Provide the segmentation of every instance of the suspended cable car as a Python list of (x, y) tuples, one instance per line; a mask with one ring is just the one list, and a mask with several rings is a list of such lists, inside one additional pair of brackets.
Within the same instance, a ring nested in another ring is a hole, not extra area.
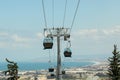
[(71, 57), (72, 53), (70, 49), (71, 48), (66, 48), (64, 52), (64, 56), (67, 57)]
[(65, 70), (65, 63), (64, 65), (65, 61), (64, 59), (63, 61), (61, 73), (64, 75), (66, 73)]
[(49, 79), (53, 79), (57, 77), (56, 76), (54, 73), (51, 73), (50, 76), (51, 78)]
[(56, 78), (56, 77), (55, 73), (52, 73), (48, 75), (47, 78), (47, 79), (51, 79), (49, 80)]
[(72, 53), (70, 47), (71, 47), (71, 43), (72, 42), (68, 41), (67, 48), (65, 48), (64, 52), (64, 56), (67, 57), (71, 57)]
[(62, 74), (65, 74), (66, 73), (64, 69), (62, 72)]
[(49, 76), (54, 77), (55, 77), (55, 74), (52, 74)]
[(64, 41), (67, 41), (70, 37), (70, 35), (65, 35), (64, 37)]
[(51, 37), (46, 37), (43, 42), (44, 49), (52, 49), (53, 43), (53, 38)]
[(51, 59), (51, 55), (49, 51), (49, 59), (51, 60), (48, 61), (50, 66), (48, 69), (49, 72), (54, 72), (54, 67), (52, 65)]
[(49, 68), (49, 72), (54, 72), (54, 68)]

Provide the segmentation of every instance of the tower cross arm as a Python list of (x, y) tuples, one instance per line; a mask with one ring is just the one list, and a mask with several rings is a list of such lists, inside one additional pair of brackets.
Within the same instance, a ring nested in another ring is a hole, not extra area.
[(44, 28), (44, 35), (47, 36), (51, 37), (64, 36), (70, 36), (70, 28)]

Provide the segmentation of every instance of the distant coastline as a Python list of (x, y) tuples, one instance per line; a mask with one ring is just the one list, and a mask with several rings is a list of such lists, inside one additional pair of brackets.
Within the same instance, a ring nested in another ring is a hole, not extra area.
[[(101, 79), (101, 75), (104, 77), (103, 78), (107, 79), (108, 78), (107, 74), (108, 66), (108, 62), (102, 61), (78, 61), (80, 62), (76, 61), (78, 62), (67, 62), (70, 63), (66, 65), (69, 67), (65, 67), (63, 66), (67, 76), (69, 77), (67, 78), (72, 78), (72, 77), (74, 78), (81, 79), (81, 77), (83, 78), (87, 78), (87, 80), (90, 80), (88, 79), (92, 80), (94, 78), (100, 79), (100, 77)], [(48, 63), (43, 62), (43, 63), (38, 62), (34, 63), (28, 62), (30, 63), (23, 62), (25, 63), (18, 63), (19, 66), (20, 64), (20, 66), (18, 74), (19, 74), (21, 79), (19, 80), (23, 79), (22, 80), (30, 79), (28, 78), (34, 79), (36, 77), (41, 80), (48, 80), (47, 77), (51, 75), (50, 74), (48, 71), (49, 66), (50, 67)], [(4, 76), (4, 75), (0, 69), (0, 79), (3, 79), (7, 77), (8, 76)], [(44, 68), (42, 68), (41, 66), (42, 64)], [(3, 65), (6, 67), (8, 66)], [(8, 64), (4, 63), (5, 64), (7, 65)], [(54, 79), (53, 79), (51, 80), (56, 80)], [(23, 69), (20, 68), (22, 67)], [(102, 74), (99, 75), (97, 74)], [(89, 78), (91, 77), (92, 79)], [(46, 66), (46, 70), (45, 68)], [(41, 67), (41, 70), (40, 68)]]
[[(52, 63), (44, 62), (18, 62), (19, 70), (25, 71), (34, 70), (39, 70), (43, 69), (46, 70), (50, 67), (56, 67), (56, 62)], [(79, 61), (75, 62), (65, 62), (61, 64), (63, 68), (72, 68), (75, 67), (73, 68), (77, 67), (75, 68), (86, 66), (94, 65), (98, 63), (99, 62), (87, 61), (82, 61), (78, 62)], [(3, 71), (7, 69), (7, 63), (0, 63), (0, 71)]]

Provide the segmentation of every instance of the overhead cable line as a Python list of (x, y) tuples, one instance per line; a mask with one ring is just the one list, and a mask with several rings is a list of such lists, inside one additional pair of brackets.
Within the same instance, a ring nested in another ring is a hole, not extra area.
[(54, 0), (52, 0), (52, 25), (54, 28)]
[(47, 29), (47, 24), (45, 11), (44, 4), (44, 0), (42, 0), (42, 4), (44, 16), (45, 26)]
[(75, 20), (75, 19), (78, 9), (80, 2), (80, 0), (78, 0), (77, 6), (75, 11), (72, 23), (70, 29), (71, 27), (70, 32), (70, 34)]
[(66, 13), (67, 1), (68, 0), (66, 0), (65, 5), (64, 15), (63, 20), (63, 28), (64, 26)]

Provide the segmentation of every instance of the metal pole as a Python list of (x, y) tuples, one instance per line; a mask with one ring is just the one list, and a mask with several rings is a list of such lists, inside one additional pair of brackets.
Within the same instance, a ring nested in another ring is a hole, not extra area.
[[(57, 41), (57, 67), (56, 80), (61, 80), (61, 75), (60, 77), (61, 73), (61, 62), (60, 49), (60, 37), (58, 32)], [(59, 33), (59, 30), (58, 31)]]
[(44, 34), (47, 34), (48, 37), (57, 37), (57, 61), (56, 74), (56, 80), (61, 80), (62, 78), (61, 65), (61, 61), (60, 48), (60, 38), (62, 37), (66, 37), (64, 36), (70, 35), (69, 32), (70, 29), (68, 28), (45, 28), (44, 30)]

